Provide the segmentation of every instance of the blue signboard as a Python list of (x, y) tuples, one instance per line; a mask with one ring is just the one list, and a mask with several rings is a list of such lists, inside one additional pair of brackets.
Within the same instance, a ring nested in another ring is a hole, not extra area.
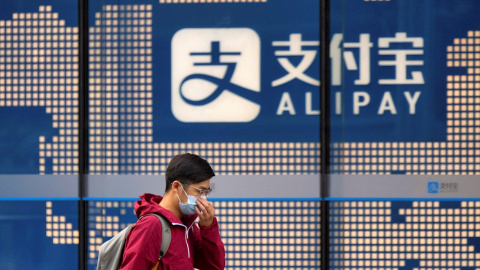
[(163, 5), (153, 4), (153, 61), (154, 135), (157, 141), (184, 141), (259, 142), (295, 141), (302, 142), (315, 142), (319, 140), (319, 15), (318, 0), (299, 5), (293, 1), (269, 1), (262, 3), (244, 3), (201, 5)]
[[(189, 3), (164, 4), (150, 1), (141, 14), (145, 16), (145, 42), (146, 56), (153, 60), (145, 60), (151, 71), (153, 100), (153, 134), (155, 142), (276, 142), (280, 141), (313, 142), (319, 141), (319, 1), (309, 1), (299, 5), (293, 1), (251, 1), (247, 3), (224, 3), (219, 1), (211, 4)], [(138, 1), (102, 1), (103, 9), (120, 15)], [(102, 16), (94, 17), (101, 7), (92, 4), (91, 25)], [(110, 3), (123, 5), (108, 7)]]

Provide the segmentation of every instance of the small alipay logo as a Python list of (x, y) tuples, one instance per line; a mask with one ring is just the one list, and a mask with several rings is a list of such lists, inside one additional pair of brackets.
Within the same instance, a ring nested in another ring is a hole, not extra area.
[(204, 28), (202, 29), (183, 29), (178, 31), (172, 39), (172, 86), (171, 90), (172, 96), (172, 112), (176, 119), (183, 122), (249, 122), (255, 119), (260, 111), (260, 105), (258, 104), (260, 88), (260, 40), (256, 32), (247, 28)]
[(428, 193), (434, 194), (439, 193), (439, 182), (428, 182), (428, 187), (427, 185)]

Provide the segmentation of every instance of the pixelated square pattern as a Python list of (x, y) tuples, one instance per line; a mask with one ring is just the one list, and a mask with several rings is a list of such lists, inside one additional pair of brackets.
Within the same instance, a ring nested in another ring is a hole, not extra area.
[(74, 229), (72, 223), (67, 222), (66, 216), (62, 215), (54, 215), (53, 203), (50, 201), (46, 201), (46, 237), (52, 238), (53, 244), (69, 244), (67, 245), (75, 244), (79, 244), (79, 231)]
[[(0, 107), (9, 107), (38, 106), (45, 107), (46, 113), (52, 115), (52, 127), (58, 129), (58, 136), (47, 139), (43, 136), (39, 137), (39, 173), (42, 174), (48, 171), (58, 173), (76, 173), (78, 169), (78, 27), (66, 27), (65, 21), (60, 18), (59, 14), (53, 11), (51, 6), (40, 6), (38, 12), (32, 13), (14, 13), (11, 20), (0, 20)], [(47, 169), (47, 158), (52, 161), (51, 168)]]
[(332, 269), (356, 270), (377, 269), (391, 270), (396, 269), (413, 269), (417, 270), (436, 269), (478, 269), (480, 265), (479, 239), (480, 235), (480, 202), (466, 201), (461, 202), (443, 201), (393, 201), (352, 201), (350, 202), (332, 202), (330, 210), (330, 237), (331, 258), (330, 265)]

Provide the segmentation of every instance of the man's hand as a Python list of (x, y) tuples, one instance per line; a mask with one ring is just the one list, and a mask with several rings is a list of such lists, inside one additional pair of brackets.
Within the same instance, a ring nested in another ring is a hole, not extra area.
[(198, 223), (199, 225), (204, 227), (208, 227), (213, 223), (213, 219), (215, 215), (215, 210), (212, 204), (206, 200), (202, 198), (198, 198), (197, 201), (196, 211), (199, 217), (199, 221)]

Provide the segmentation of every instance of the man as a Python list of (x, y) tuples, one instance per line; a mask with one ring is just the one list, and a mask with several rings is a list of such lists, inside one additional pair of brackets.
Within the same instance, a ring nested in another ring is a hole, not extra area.
[[(196, 155), (187, 153), (175, 156), (170, 162), (167, 168), (165, 177), (166, 181), (166, 187), (164, 197), (146, 193), (141, 196), (141, 200), (135, 203), (135, 211), (138, 217), (151, 213), (157, 213), (167, 218), (170, 223), (171, 233), (171, 243), (165, 255), (159, 260), (160, 251), (162, 240), (162, 225), (159, 219), (152, 215), (146, 216), (137, 222), (129, 234), (126, 241), (122, 264), (120, 269), (129, 270), (171, 269), (178, 270), (191, 270), (195, 268), (203, 270), (225, 269), (225, 249), (220, 237), (218, 224), (215, 215), (215, 210), (211, 203), (207, 201), (206, 196), (211, 192), (210, 180), (215, 174), (207, 161)], [(199, 218), (197, 226), (194, 221)]]

